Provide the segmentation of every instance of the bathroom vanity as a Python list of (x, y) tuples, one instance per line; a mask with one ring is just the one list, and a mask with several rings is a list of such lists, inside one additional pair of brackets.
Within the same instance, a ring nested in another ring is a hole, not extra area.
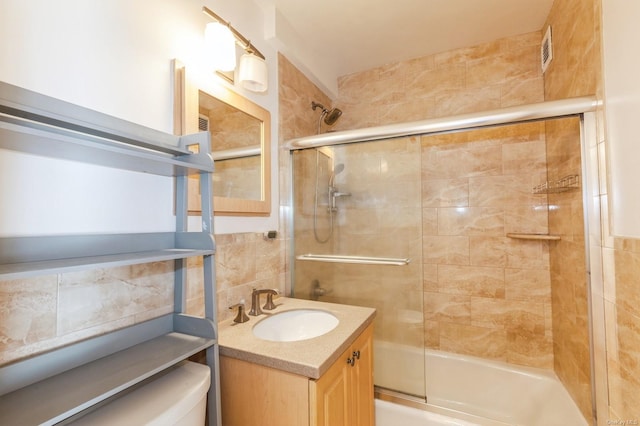
[[(265, 315), (251, 318), (248, 322), (238, 323), (228, 320), (219, 324), (221, 396), (223, 425), (261, 424), (326, 426), (353, 425), (365, 426), (374, 424), (373, 385), (373, 353), (372, 340), (374, 309), (287, 298), (276, 299), (277, 308)], [(260, 339), (254, 335), (253, 328), (268, 316), (292, 310), (317, 310), (330, 313), (339, 320), (338, 325), (327, 333), (314, 338), (295, 341), (273, 341)]]

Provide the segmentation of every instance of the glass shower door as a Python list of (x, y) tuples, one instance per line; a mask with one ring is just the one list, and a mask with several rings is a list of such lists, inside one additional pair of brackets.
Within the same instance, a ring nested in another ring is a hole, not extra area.
[(422, 230), (420, 137), (406, 137), (396, 139), (293, 151), (293, 223), (294, 231), (293, 292), (295, 297), (329, 302), (372, 307), (378, 309), (374, 325), (374, 379), (376, 386), (419, 397), (425, 397), (422, 259)]

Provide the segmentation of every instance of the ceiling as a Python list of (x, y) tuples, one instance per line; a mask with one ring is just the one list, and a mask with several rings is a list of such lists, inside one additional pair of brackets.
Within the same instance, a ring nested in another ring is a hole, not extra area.
[(298, 0), (257, 0), (263, 9), (270, 10), (273, 21), (267, 28), (268, 37), (285, 56), (326, 90), (333, 94), (337, 89), (337, 77), (386, 64), (467, 46), (471, 46), (504, 37), (541, 30), (554, 0), (324, 0), (320, 1)]

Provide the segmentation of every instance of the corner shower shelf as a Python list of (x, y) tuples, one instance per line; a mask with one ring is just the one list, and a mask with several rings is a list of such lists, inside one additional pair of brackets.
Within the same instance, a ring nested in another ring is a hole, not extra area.
[(542, 184), (535, 186), (532, 191), (533, 194), (551, 194), (565, 192), (574, 189), (580, 189), (580, 179), (579, 175), (575, 174), (576, 175), (568, 175), (564, 177), (554, 181), (548, 181)]
[(509, 238), (517, 239), (534, 240), (543, 240), (552, 241), (559, 240), (562, 238), (557, 235), (541, 234), (514, 233), (508, 233), (505, 235)]
[[(216, 425), (220, 422), (219, 403), (218, 355), (215, 290), (212, 185), (213, 160), (210, 155), (210, 139), (207, 132), (184, 136), (174, 136), (4, 83), (0, 81), (0, 148), (51, 158), (75, 161), (125, 170), (175, 177), (175, 202), (176, 232), (34, 236), (0, 238), (0, 281), (82, 270), (175, 260), (174, 289), (174, 313), (12, 363), (0, 367), (0, 424), (53, 424), (64, 421), (180, 363), (192, 355), (204, 350), (211, 373), (211, 385), (208, 395), (209, 425)], [(186, 307), (186, 257), (201, 256), (205, 304), (205, 319), (183, 314)], [(187, 179), (190, 174), (200, 174), (203, 232), (187, 232)], [(187, 149), (197, 144), (199, 155)]]

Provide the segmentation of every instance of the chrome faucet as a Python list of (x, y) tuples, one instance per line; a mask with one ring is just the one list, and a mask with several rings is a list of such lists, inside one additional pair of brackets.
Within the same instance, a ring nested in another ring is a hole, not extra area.
[[(252, 294), (252, 301), (251, 308), (248, 315), (256, 316), (260, 315), (264, 313), (261, 309), (269, 310), (273, 310), (276, 306), (273, 302), (273, 296), (279, 294), (277, 290), (273, 289), (253, 289)], [(267, 300), (262, 309), (260, 306), (260, 294), (267, 294)]]

